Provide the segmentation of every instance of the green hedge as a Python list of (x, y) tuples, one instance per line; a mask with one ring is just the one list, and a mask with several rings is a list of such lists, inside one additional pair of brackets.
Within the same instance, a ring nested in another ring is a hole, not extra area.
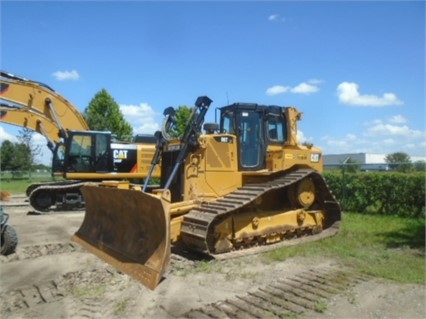
[(396, 215), (407, 217), (425, 217), (425, 172), (408, 173), (384, 172), (347, 173), (343, 176), (342, 172), (336, 171), (324, 172), (324, 177), (334, 195), (340, 202), (344, 211), (351, 211), (363, 213)]

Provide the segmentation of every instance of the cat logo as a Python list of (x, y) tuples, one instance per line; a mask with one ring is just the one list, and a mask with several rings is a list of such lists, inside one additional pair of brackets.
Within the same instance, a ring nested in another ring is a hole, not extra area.
[(128, 150), (114, 150), (113, 153), (113, 158), (115, 159), (119, 159), (124, 160), (122, 159), (127, 159), (127, 156)]

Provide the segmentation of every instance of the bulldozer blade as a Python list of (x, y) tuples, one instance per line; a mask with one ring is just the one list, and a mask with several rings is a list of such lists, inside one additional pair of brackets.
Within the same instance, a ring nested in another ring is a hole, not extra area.
[(170, 259), (170, 219), (169, 212), (170, 194), (168, 190), (157, 196), (139, 191), (89, 185), (85, 185), (81, 188), (85, 201), (86, 213), (80, 229), (73, 235), (72, 240), (76, 242), (95, 255), (121, 271), (138, 280), (149, 289), (154, 290), (162, 278)]

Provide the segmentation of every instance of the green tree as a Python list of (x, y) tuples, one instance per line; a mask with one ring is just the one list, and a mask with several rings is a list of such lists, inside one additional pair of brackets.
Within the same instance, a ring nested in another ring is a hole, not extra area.
[(407, 172), (411, 170), (412, 170), (412, 165), (411, 160), (409, 155), (403, 152), (396, 152), (394, 153), (388, 154), (385, 158), (385, 162), (389, 164), (389, 168), (392, 170), (402, 172)]
[(123, 115), (120, 110), (119, 106), (111, 96), (104, 88), (100, 92), (98, 92), (90, 102), (88, 106), (84, 111), (83, 116), (88, 125), (91, 130), (102, 131), (110, 131), (111, 133), (116, 135), (119, 140), (130, 141), (133, 136), (133, 127), (125, 120)]
[(188, 107), (184, 105), (181, 106), (180, 105), (176, 111), (176, 136), (181, 136), (184, 134), (187, 123), (191, 115), (191, 109)]
[(1, 171), (12, 170), (13, 168), (13, 163), (15, 156), (14, 157), (15, 150), (15, 146), (12, 142), (8, 140), (4, 140), (1, 145), (0, 150), (0, 159), (1, 159), (0, 163), (0, 167)]
[(26, 170), (30, 171), (31, 169), (32, 162), (31, 161), (31, 148), (27, 145), (24, 143), (17, 143), (15, 145), (14, 158), (15, 156), (14, 161), (13, 170), (17, 170), (21, 171)]
[(35, 133), (34, 131), (27, 128), (22, 128), (18, 133), (18, 139), (22, 144), (26, 145), (27, 149), (21, 156), (25, 154), (26, 154), (27, 158), (24, 160), (22, 162), (26, 169), (30, 170), (29, 171), (30, 179), (31, 177), (31, 171), (33, 167), (36, 163), (35, 161), (37, 154), (38, 156), (41, 152), (41, 146), (33, 143), (33, 137)]
[(3, 141), (0, 149), (1, 155), (1, 171), (11, 171), (14, 177), (21, 171), (30, 170), (31, 166), (31, 160), (30, 162), (31, 154), (31, 150), (26, 144), (22, 143), (13, 143), (8, 140)]
[(420, 161), (417, 161), (413, 163), (414, 169), (416, 171), (424, 171), (422, 172), (426, 171), (426, 162), (422, 160), (418, 160)]

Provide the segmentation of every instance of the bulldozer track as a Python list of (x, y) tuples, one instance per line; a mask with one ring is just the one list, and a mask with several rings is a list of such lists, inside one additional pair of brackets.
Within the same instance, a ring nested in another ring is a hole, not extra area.
[(276, 280), (272, 283), (266, 286), (260, 287), (243, 295), (238, 295), (234, 297), (209, 304), (199, 308), (193, 309), (183, 314), (180, 318), (252, 318), (277, 318), (301, 316), (308, 311), (321, 312), (329, 299), (336, 295), (344, 292), (354, 286), (365, 281), (371, 280), (371, 277), (349, 269), (325, 269), (311, 268), (292, 277)]
[(311, 241), (331, 236), (337, 233), (340, 225), (338, 220), (330, 226), (328, 230), (315, 235), (311, 235), (311, 229), (301, 227), (298, 229), (301, 236), (309, 235), (310, 239), (305, 239), (299, 238), (281, 242), (270, 246), (257, 246), (256, 239), (253, 239), (253, 246), (239, 251), (232, 251), (220, 254), (215, 254), (213, 250), (214, 243), (213, 232), (212, 230), (216, 222), (226, 216), (235, 213), (243, 207), (253, 202), (258, 198), (267, 192), (274, 189), (282, 189), (298, 182), (308, 176), (315, 179), (320, 192), (324, 195), (324, 205), (336, 206), (338, 205), (322, 176), (314, 170), (310, 169), (298, 169), (291, 172), (281, 175), (270, 181), (264, 183), (248, 184), (225, 196), (217, 200), (209, 202), (205, 202), (185, 215), (183, 220), (181, 232), (181, 238), (195, 249), (209, 254), (215, 258), (220, 259), (232, 258), (244, 255), (262, 252), (274, 249), (281, 246), (292, 245), (291, 240), (298, 244), (301, 241)]
[(286, 240), (272, 244), (268, 245), (261, 246), (257, 246), (245, 249), (232, 251), (227, 253), (222, 254), (218, 254), (212, 255), (215, 259), (220, 260), (224, 260), (234, 258), (242, 257), (251, 255), (258, 254), (270, 251), (283, 247), (287, 247), (296, 245), (315, 241), (333, 236), (337, 234), (340, 228), (340, 222), (335, 222), (332, 226), (318, 234), (312, 235), (307, 235), (289, 240)]

